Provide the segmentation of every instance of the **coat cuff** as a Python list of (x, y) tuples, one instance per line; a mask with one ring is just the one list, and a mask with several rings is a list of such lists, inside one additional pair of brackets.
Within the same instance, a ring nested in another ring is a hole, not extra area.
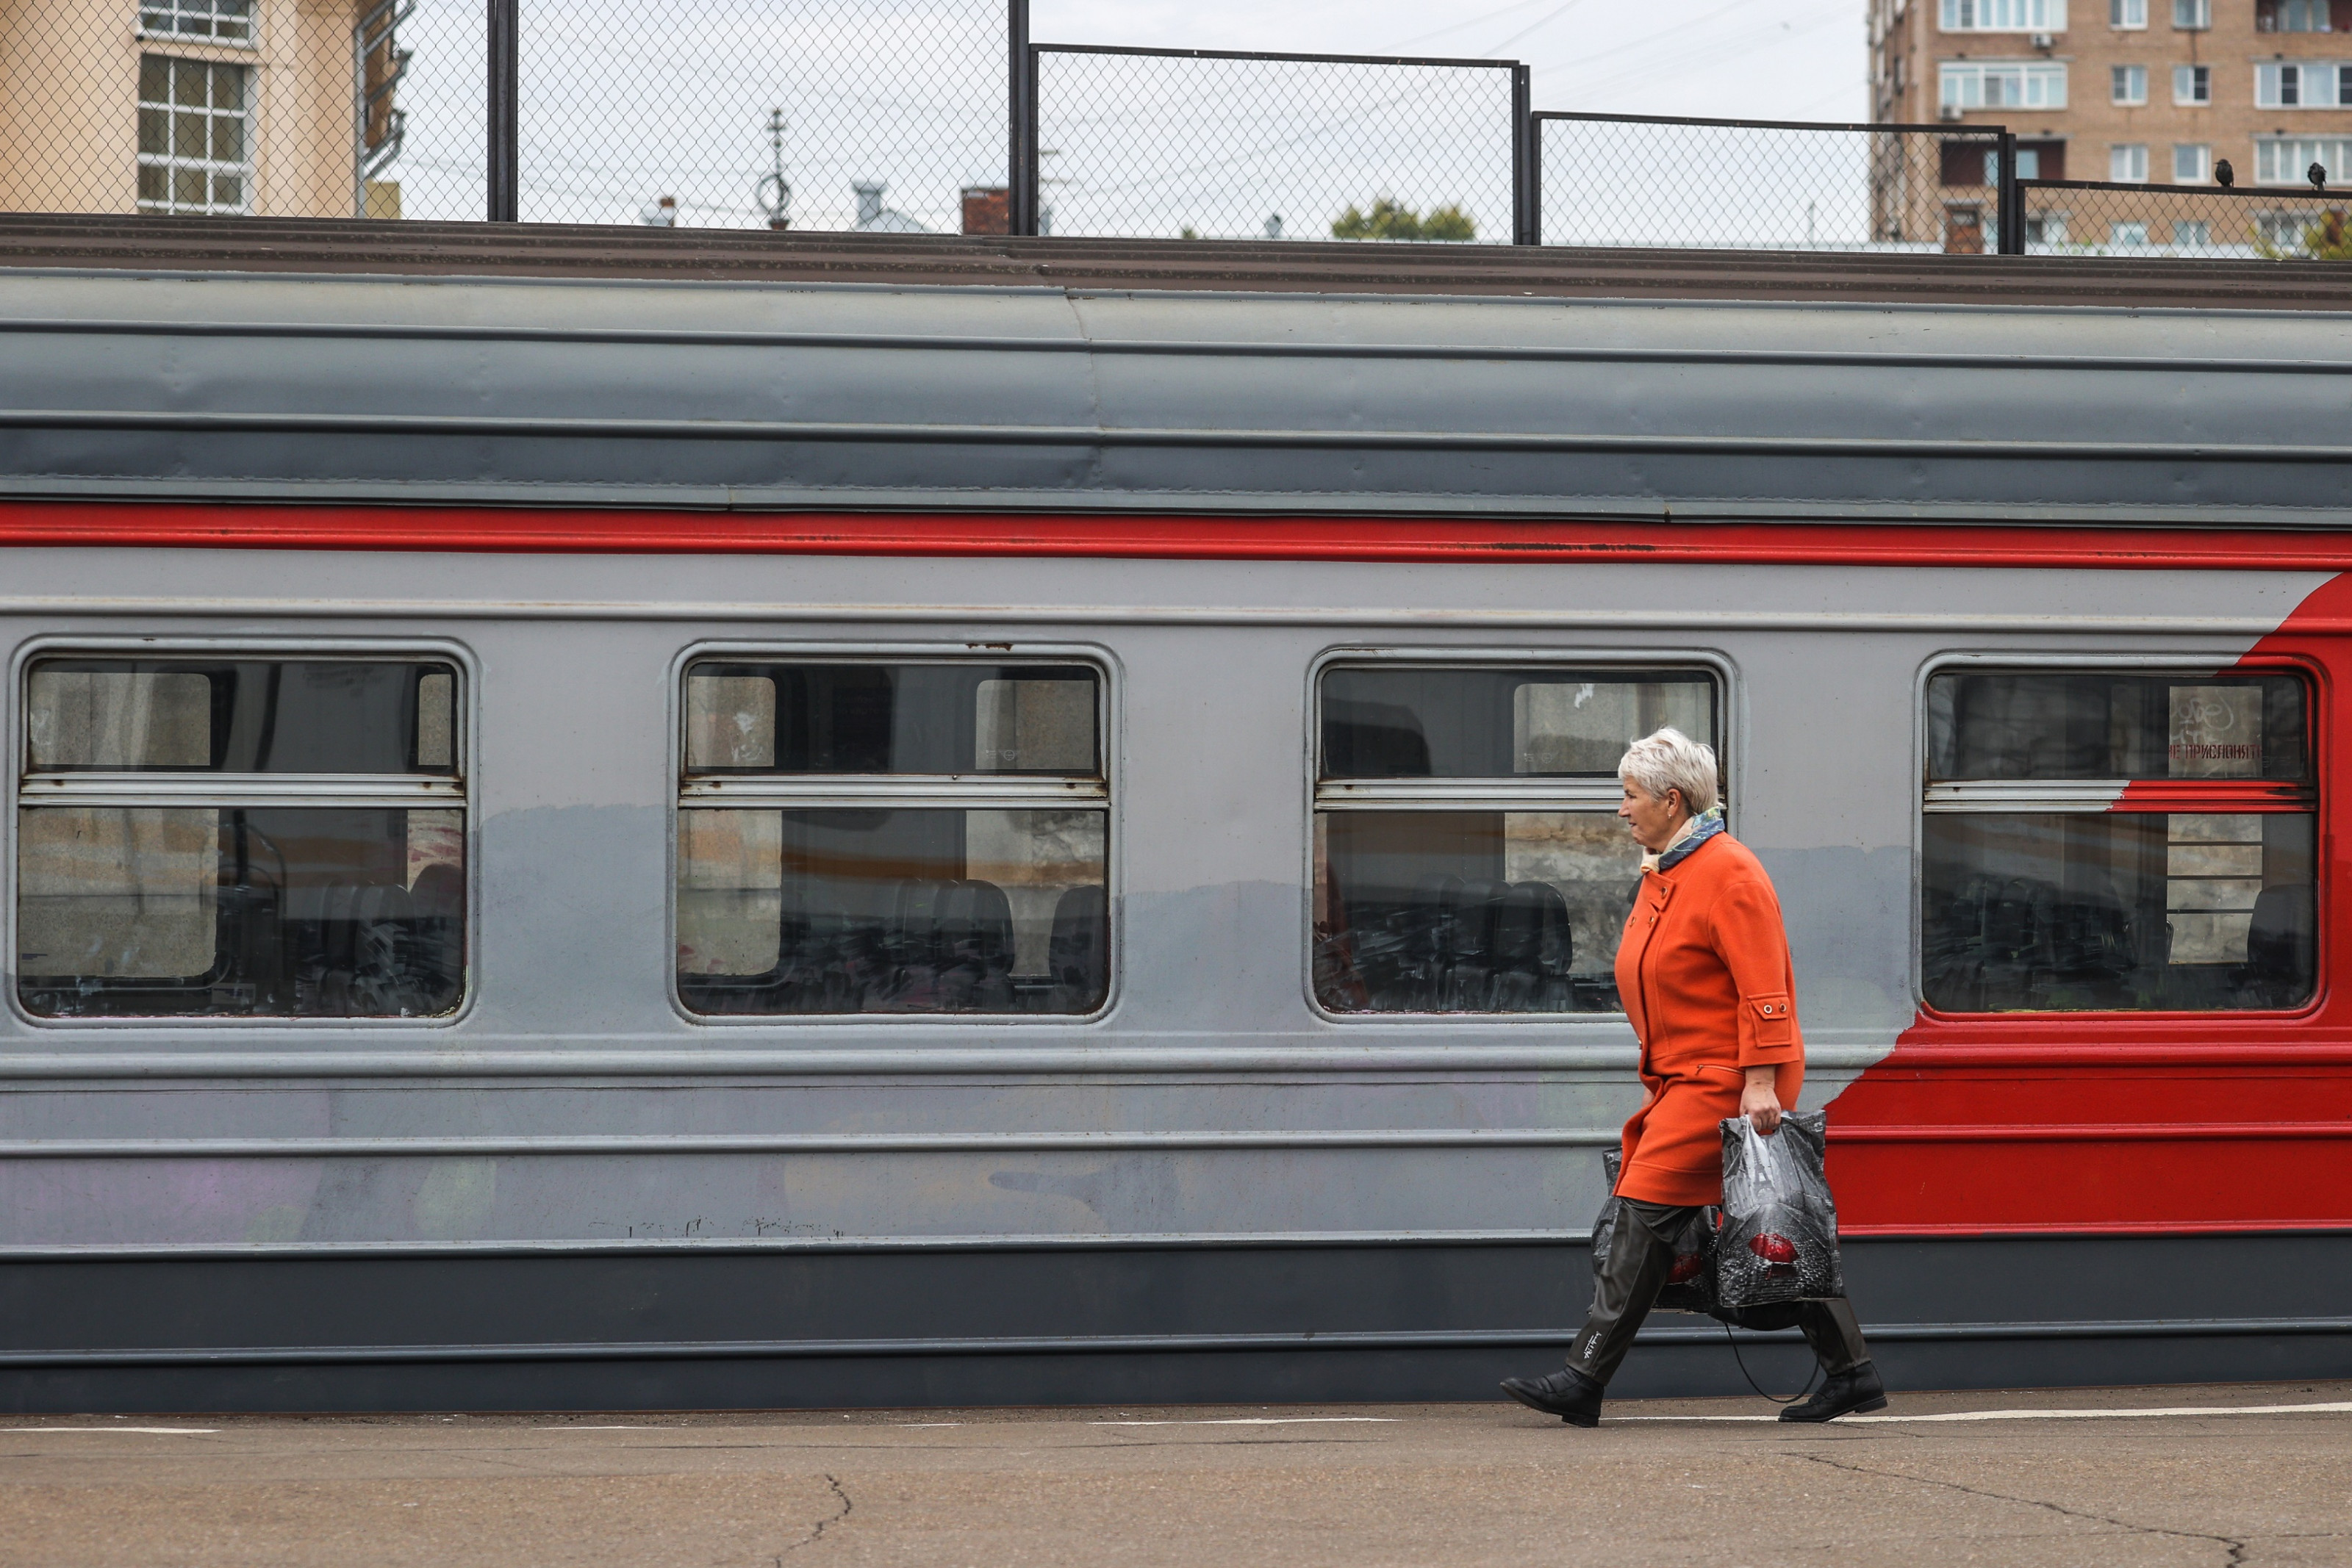
[(1739, 1051), (1738, 1065), (1743, 1070), (1749, 1067), (1769, 1065), (1779, 1066), (1801, 1061), (1803, 1058), (1801, 1043), (1793, 1040), (1786, 1044), (1772, 1046), (1754, 1046), (1743, 1041)]
[(1743, 995), (1738, 1005), (1738, 1064), (1743, 1068), (1759, 1065), (1775, 1065), (1801, 1058), (1801, 1049), (1790, 995), (1784, 992)]

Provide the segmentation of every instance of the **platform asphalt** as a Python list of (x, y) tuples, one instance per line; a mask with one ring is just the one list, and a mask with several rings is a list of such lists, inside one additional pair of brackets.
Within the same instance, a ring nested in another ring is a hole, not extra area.
[(2313, 1384), (1898, 1396), (1884, 1416), (1811, 1428), (1777, 1425), (1760, 1400), (1627, 1402), (1583, 1432), (1510, 1405), (347, 1417), (0, 1416), (0, 1563), (14, 1568), (566, 1565), (816, 1568), (856, 1564), (1358, 1568), (1384, 1564), (1822, 1565), (1825, 1564), (2352, 1565), (2352, 1383)]

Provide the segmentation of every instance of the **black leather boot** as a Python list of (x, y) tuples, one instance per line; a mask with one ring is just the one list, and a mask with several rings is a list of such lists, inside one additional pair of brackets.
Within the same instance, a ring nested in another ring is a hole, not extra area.
[(1864, 1361), (1848, 1372), (1827, 1375), (1822, 1387), (1805, 1403), (1783, 1407), (1779, 1417), (1781, 1422), (1822, 1423), (1844, 1415), (1874, 1412), (1887, 1406), (1884, 1386), (1873, 1362)]
[(1570, 1425), (1587, 1428), (1597, 1427), (1604, 1394), (1603, 1386), (1570, 1367), (1538, 1379), (1514, 1377), (1504, 1380), (1500, 1386), (1510, 1397), (1536, 1410), (1557, 1415)]

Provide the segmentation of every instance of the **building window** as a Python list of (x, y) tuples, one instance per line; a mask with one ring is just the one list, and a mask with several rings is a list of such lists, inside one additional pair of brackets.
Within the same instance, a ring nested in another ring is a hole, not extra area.
[(2210, 30), (2211, 24), (2210, 0), (2173, 0), (2172, 9), (2173, 26), (2176, 30)]
[(41, 655), (26, 666), (17, 822), (17, 998), (26, 1012), (40, 1018), (190, 1017), (425, 1018), (454, 1012), (465, 986), (467, 789), (458, 668), (439, 659), (88, 656)]
[(2276, 62), (2257, 65), (2256, 102), (2263, 108), (2336, 108), (2352, 103), (2352, 68), (2335, 63)]
[(1093, 665), (1063, 661), (810, 659), (735, 654), (696, 661), (684, 676), (681, 786), (676, 833), (676, 975), (681, 1003), (701, 1015), (919, 1014), (1093, 1014), (1106, 1003), (1109, 985), (1108, 807), (1103, 674)]
[(2206, 66), (2178, 66), (2173, 69), (2173, 98), (2176, 105), (2202, 105), (2210, 103), (2210, 68)]
[(2110, 26), (2117, 29), (2138, 30), (2147, 28), (2147, 0), (2109, 0)]
[[(2016, 150), (2017, 177), (2023, 180), (2033, 180), (2044, 178), (2041, 148), (2021, 145)], [(1981, 183), (1988, 186), (1999, 184), (2000, 177), (2000, 162), (1998, 148), (1984, 152)], [(1946, 184), (1956, 183), (1947, 180)]]
[(2289, 185), (2308, 184), (2307, 170), (2315, 163), (2326, 172), (2340, 179), (2352, 165), (2352, 138), (2298, 138), (2260, 137), (2256, 138), (2256, 183)]
[(2067, 242), (2067, 214), (2056, 212), (2044, 212), (2030, 214), (2025, 223), (2025, 235), (2028, 247), (2062, 246)]
[(1613, 814), (1622, 794), (1614, 769), (1630, 741), (1670, 725), (1698, 739), (1717, 738), (1716, 682), (1705, 671), (1338, 664), (1324, 671), (1318, 684), (1318, 769), (1314, 798), (1313, 986), (1318, 1002), (1332, 1012), (1602, 1013), (1622, 1011), (1614, 983), (1615, 950), (1639, 874), (1639, 852)]
[(140, 58), (138, 210), (149, 213), (242, 214), (248, 211), (251, 184), (249, 68), (150, 55)]
[(2211, 152), (2209, 144), (2176, 144), (2172, 151), (2172, 180), (2177, 183), (2204, 183), (2210, 180), (2211, 172)]
[(2111, 246), (2120, 248), (2144, 247), (2148, 244), (2146, 222), (2137, 221), (2117, 221), (2110, 224), (2109, 242)]
[(1940, 0), (1939, 26), (1945, 32), (2059, 32), (2066, 27), (2066, 0)]
[(241, 44), (252, 41), (252, 0), (144, 0), (141, 7), (141, 30), (146, 34)]
[(2210, 220), (2178, 220), (2173, 223), (2173, 245), (2182, 248), (2210, 248), (2212, 243)]
[(2066, 68), (2063, 64), (2021, 62), (1942, 62), (1939, 66), (1939, 101), (1942, 106), (1962, 110), (2013, 108), (2064, 109), (2066, 102)]
[(2255, 21), (2258, 32), (2325, 33), (2332, 30), (2331, 0), (2257, 0)]
[(2147, 99), (2147, 70), (2144, 65), (2121, 65), (2111, 68), (2111, 102), (2117, 105), (2129, 106), (2144, 105)]
[(2146, 183), (2148, 177), (2148, 162), (2147, 149), (2145, 144), (2122, 144), (2110, 147), (2109, 181), (2119, 183)]
[(1974, 671), (1936, 674), (1927, 686), (1928, 764), (1923, 829), (1922, 981), (1927, 1005), (1946, 1012), (2127, 1010), (2206, 1011), (2295, 1007), (2312, 997), (2315, 982), (2314, 859), (2316, 796), (2309, 760), (2306, 683), (2294, 674)]

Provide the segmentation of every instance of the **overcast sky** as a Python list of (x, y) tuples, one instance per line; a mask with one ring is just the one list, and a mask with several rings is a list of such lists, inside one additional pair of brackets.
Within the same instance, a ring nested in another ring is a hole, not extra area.
[(1038, 41), (1106, 43), (1155, 47), (1507, 57), (1530, 64), (1538, 109), (1771, 119), (1860, 120), (1866, 116), (1864, 0), (1538, 0), (1503, 5), (1482, 0), (1032, 0), (1032, 27)]

